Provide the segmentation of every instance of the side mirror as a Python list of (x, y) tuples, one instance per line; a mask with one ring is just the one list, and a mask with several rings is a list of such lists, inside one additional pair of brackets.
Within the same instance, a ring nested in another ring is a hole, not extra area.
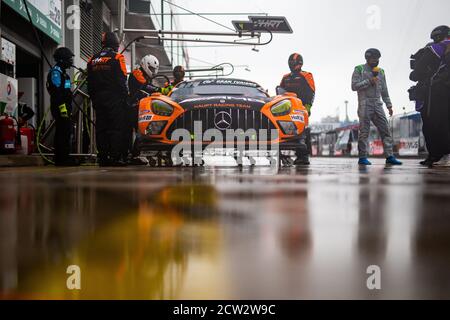
[(286, 93), (287, 91), (283, 88), (281, 86), (277, 86), (275, 90), (277, 95), (282, 95)]

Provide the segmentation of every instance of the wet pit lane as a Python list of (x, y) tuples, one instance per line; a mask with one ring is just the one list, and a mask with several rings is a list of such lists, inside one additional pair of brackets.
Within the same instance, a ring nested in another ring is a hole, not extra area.
[[(2, 298), (57, 299), (303, 299), (327, 298), (386, 299), (450, 298), (450, 169), (429, 169), (420, 167), (417, 160), (406, 160), (403, 167), (385, 167), (382, 159), (374, 160), (375, 165), (364, 169), (357, 166), (354, 159), (313, 159), (310, 168), (283, 168), (279, 171), (271, 167), (185, 168), (99, 168), (93, 167), (0, 169), (0, 292)], [(78, 265), (81, 271), (81, 290), (68, 290), (66, 269), (71, 265)], [(367, 268), (372, 265), (379, 266), (381, 271), (381, 290), (367, 290)]]

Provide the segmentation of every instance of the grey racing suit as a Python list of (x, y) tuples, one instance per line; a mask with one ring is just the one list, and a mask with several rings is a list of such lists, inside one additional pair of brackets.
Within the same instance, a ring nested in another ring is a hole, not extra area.
[(383, 107), (383, 101), (389, 109), (392, 105), (389, 95), (384, 71), (381, 69), (377, 76), (379, 80), (376, 85), (372, 85), (370, 80), (373, 76), (372, 69), (368, 64), (356, 66), (352, 78), (352, 90), (358, 92), (358, 114), (360, 126), (358, 142), (359, 158), (366, 157), (369, 155), (368, 142), (371, 121), (376, 126), (383, 142), (385, 157), (393, 156), (393, 142), (389, 128), (388, 122)]

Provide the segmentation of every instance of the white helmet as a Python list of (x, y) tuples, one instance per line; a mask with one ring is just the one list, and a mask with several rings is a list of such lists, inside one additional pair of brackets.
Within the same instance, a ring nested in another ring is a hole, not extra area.
[(151, 78), (153, 77), (158, 73), (159, 69), (159, 63), (158, 59), (154, 56), (150, 54), (145, 56), (141, 59), (141, 61), (140, 66), (150, 79)]

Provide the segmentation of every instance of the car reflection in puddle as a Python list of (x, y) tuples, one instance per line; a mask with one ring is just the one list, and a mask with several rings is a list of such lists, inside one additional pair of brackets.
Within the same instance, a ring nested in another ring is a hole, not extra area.
[[(27, 233), (34, 233), (36, 251), (28, 257), (23, 265), (19, 261), (17, 269), (11, 261), (9, 271), (11, 290), (3, 287), (6, 297), (32, 299), (155, 299), (210, 298), (227, 296), (226, 276), (222, 269), (222, 235), (217, 223), (215, 190), (210, 186), (194, 186), (166, 187), (156, 193), (138, 189), (136, 202), (127, 200), (118, 193), (85, 190), (78, 192), (59, 192), (59, 201), (53, 202), (55, 208), (49, 207), (43, 210), (54, 217), (37, 215), (42, 219), (33, 226), (27, 225)], [(66, 283), (68, 276), (66, 270), (69, 265), (79, 265), (81, 273), (81, 290), (68, 290)], [(71, 196), (77, 196), (85, 211), (80, 211), (76, 208), (60, 207), (61, 203), (75, 203)], [(47, 193), (46, 205), (52, 204), (53, 196)], [(20, 255), (24, 257), (26, 252), (12, 252), (10, 258)], [(80, 239), (78, 234), (73, 234), (78, 229), (84, 236)], [(71, 217), (77, 213), (84, 217)], [(67, 215), (64, 220), (60, 215)], [(15, 244), (17, 250), (21, 245)], [(25, 247), (30, 248), (29, 242)]]

